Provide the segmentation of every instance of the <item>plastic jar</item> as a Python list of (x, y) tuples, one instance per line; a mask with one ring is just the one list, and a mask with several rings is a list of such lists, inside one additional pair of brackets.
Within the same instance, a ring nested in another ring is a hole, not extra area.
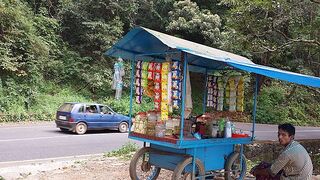
[(164, 123), (157, 123), (155, 127), (155, 136), (158, 137), (164, 137), (165, 135), (166, 130), (165, 125)]
[(155, 111), (148, 111), (147, 113), (148, 121), (157, 121), (157, 116)]

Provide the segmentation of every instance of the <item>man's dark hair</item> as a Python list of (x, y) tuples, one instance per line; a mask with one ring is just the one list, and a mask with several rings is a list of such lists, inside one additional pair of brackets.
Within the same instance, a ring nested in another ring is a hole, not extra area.
[(278, 130), (279, 129), (286, 131), (289, 135), (290, 136), (295, 135), (295, 128), (292, 124), (288, 123), (283, 123), (285, 124), (281, 124), (278, 126)]

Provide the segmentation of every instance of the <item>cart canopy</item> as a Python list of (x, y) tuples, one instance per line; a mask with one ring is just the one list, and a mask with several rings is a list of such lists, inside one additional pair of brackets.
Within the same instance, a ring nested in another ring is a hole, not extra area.
[(223, 69), (227, 66), (277, 79), (288, 81), (293, 83), (315, 87), (320, 87), (320, 78), (312, 76), (295, 73), (256, 64), (247, 58), (228, 52), (203, 45), (165, 34), (142, 27), (136, 27), (129, 32), (106, 52), (105, 55), (115, 57), (121, 57), (130, 60), (138, 60), (143, 58), (143, 60), (164, 61), (167, 54), (173, 59), (180, 60), (180, 54), (175, 52), (180, 52), (178, 51), (186, 52), (190, 71), (203, 73), (207, 70), (219, 70)]

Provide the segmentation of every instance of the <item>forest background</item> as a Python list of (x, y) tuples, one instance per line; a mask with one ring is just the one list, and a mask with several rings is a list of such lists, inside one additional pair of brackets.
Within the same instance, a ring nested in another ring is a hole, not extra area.
[[(57, 108), (64, 102), (70, 101), (106, 103), (119, 113), (128, 114), (129, 94), (129, 77), (125, 78), (123, 97), (118, 101), (114, 99), (114, 92), (111, 87), (114, 60), (102, 54), (131, 29), (137, 25), (145, 27), (209, 46), (232, 52), (249, 58), (256, 63), (300, 73), (320, 77), (320, 2), (316, 0), (188, 0), (177, 1), (173, 0), (0, 0), (0, 122), (36, 120), (54, 120)], [(262, 77), (259, 86), (259, 94), (257, 114), (257, 123), (272, 123), (289, 122), (299, 125), (320, 126), (320, 89), (313, 88)], [(245, 98), (245, 114), (251, 114), (252, 106), (254, 79), (247, 75)], [(194, 114), (200, 114), (203, 91), (193, 88), (194, 104)], [(142, 106), (134, 106), (134, 112), (146, 110), (150, 107), (151, 100), (144, 98)], [(128, 72), (130, 66), (125, 63)], [(194, 86), (200, 82), (191, 82)]]

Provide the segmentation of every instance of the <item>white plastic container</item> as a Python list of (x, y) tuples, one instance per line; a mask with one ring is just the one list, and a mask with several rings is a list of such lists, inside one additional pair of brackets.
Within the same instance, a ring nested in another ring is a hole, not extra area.
[(231, 123), (227, 118), (227, 121), (225, 122), (224, 137), (227, 138), (231, 138), (232, 134), (232, 130)]

